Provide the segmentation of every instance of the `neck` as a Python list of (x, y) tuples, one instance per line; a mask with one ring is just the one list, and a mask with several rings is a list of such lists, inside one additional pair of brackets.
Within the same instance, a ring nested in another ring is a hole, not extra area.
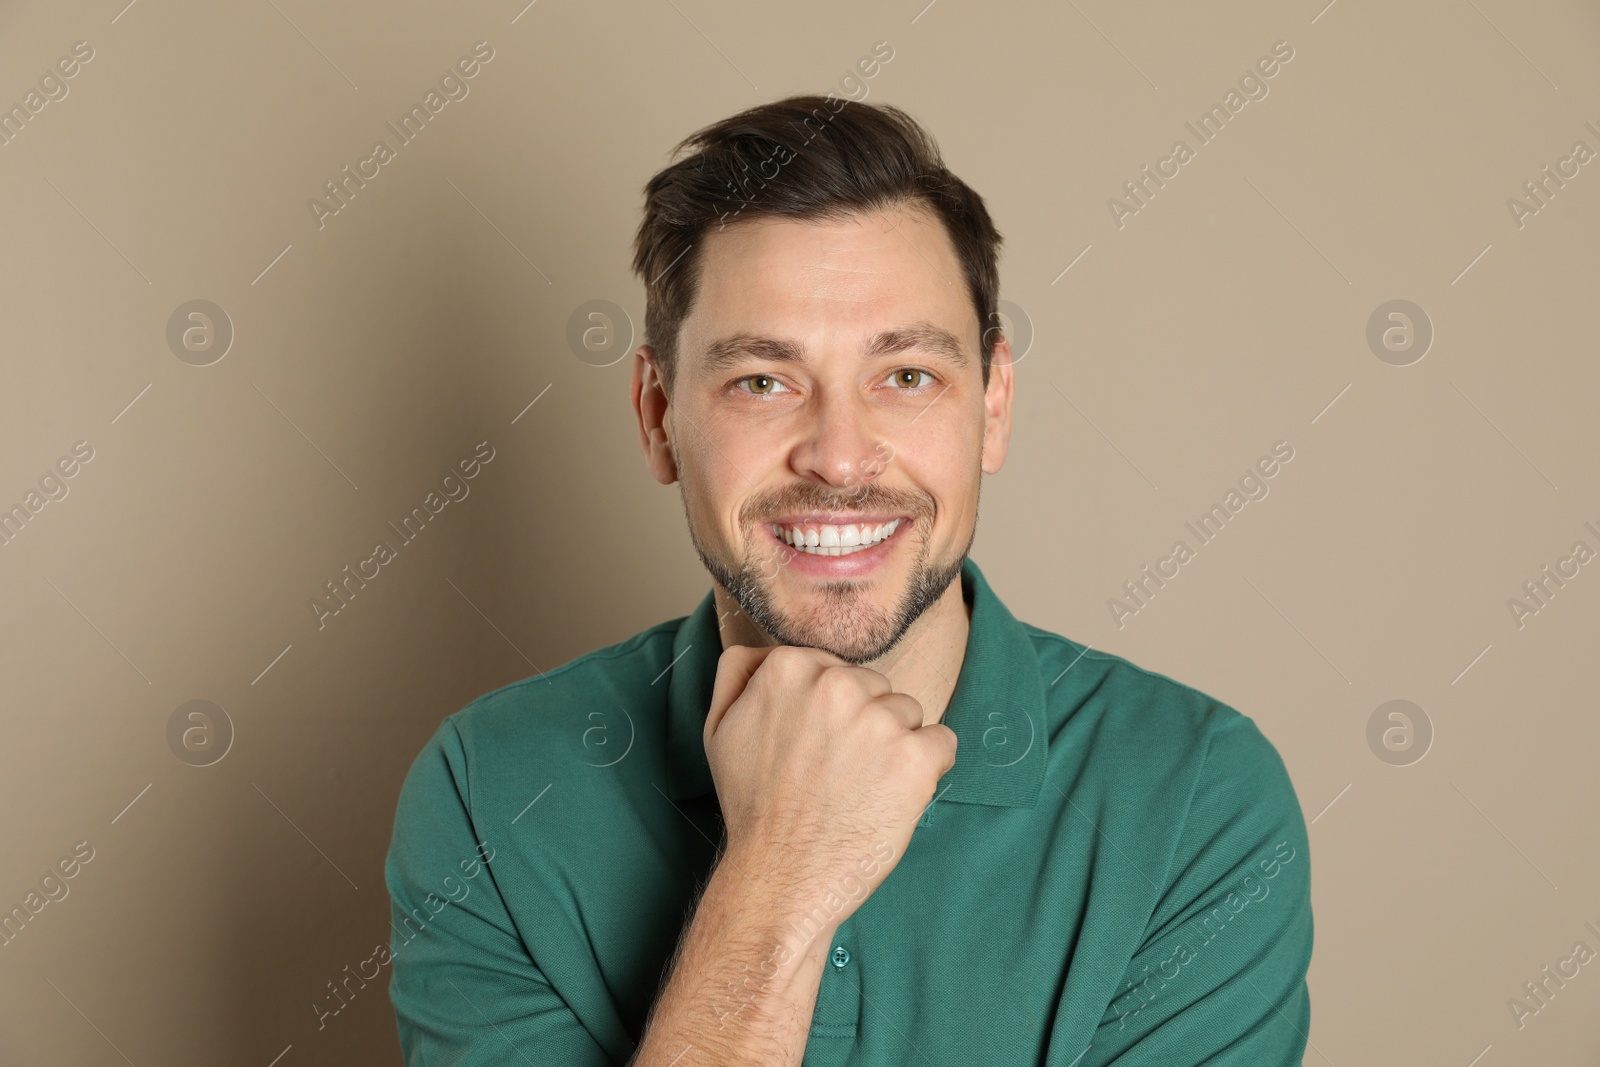
[[(953, 694), (967, 646), (971, 609), (963, 597), (961, 578), (958, 574), (937, 601), (911, 625), (896, 646), (883, 656), (862, 665), (886, 675), (894, 691), (914, 696), (923, 708), (925, 725), (940, 722)], [(719, 617), (719, 630), (723, 649), (737, 645), (759, 647), (776, 643), (745, 614), (719, 583), (714, 583), (713, 590)]]

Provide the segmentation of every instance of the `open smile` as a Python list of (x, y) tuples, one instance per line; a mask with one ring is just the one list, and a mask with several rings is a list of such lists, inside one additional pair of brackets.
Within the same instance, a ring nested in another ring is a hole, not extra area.
[(815, 513), (808, 515), (788, 515), (763, 524), (785, 571), (797, 577), (830, 581), (867, 579), (886, 566), (900, 544), (915, 528), (913, 520), (906, 516), (854, 516)]
[(773, 523), (771, 529), (774, 536), (788, 545), (803, 553), (820, 556), (847, 556), (872, 548), (891, 538), (903, 521), (897, 518), (888, 521), (841, 524), (813, 522)]

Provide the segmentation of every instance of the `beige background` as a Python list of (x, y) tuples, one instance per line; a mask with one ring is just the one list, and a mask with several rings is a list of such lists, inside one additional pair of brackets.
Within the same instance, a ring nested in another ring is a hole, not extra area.
[[(1317, 935), (1309, 1064), (1593, 1064), (1600, 1052), (1600, 963), (1590, 964), (1519, 1030), (1506, 1001), (1600, 926), (1595, 639), (1600, 630), (1600, 565), (1588, 565), (1519, 630), (1506, 601), (1580, 540), (1600, 550), (1595, 319), (1600, 163), (1590, 163), (1519, 229), (1506, 202), (1580, 140), (1600, 151), (1600, 12), (1579, 0), (1531, 6), (1496, 0), (1197, 5), (899, 3), (759, 6), (698, 0), (625, 4), (197, 2), (100, 0), (0, 7), (0, 104), (16, 103), (80, 39), (95, 55), (0, 153), (5, 255), (0, 262), (0, 505), (11, 507), (80, 439), (95, 456), (0, 554), (4, 704), (0, 904), (8, 911), (80, 840), (95, 856), (0, 954), (0, 1060), (10, 1063), (298, 1065), (399, 1062), (386, 973), (319, 1031), (312, 1001), (389, 934), (382, 866), (401, 777), (438, 721), (477, 695), (689, 610), (709, 585), (688, 544), (677, 494), (646, 476), (626, 399), (628, 361), (597, 369), (567, 348), (567, 317), (585, 300), (610, 299), (642, 323), (643, 289), (626, 268), (643, 183), (686, 132), (757, 101), (833, 87), (881, 39), (895, 54), (867, 88), (925, 121), (1006, 234), (1002, 293), (1031, 323), (1009, 466), (987, 483), (974, 557), (1017, 616), (1193, 684), (1253, 716), (1286, 758), (1312, 831)], [(496, 457), (424, 534), (319, 632), (308, 602), (485, 439)], [(481, 39), (495, 50), (469, 87), (321, 230), (306, 204)], [(1117, 627), (1106, 604), (1279, 439), (1296, 456), (1136, 617)], [(1281, 39), (1295, 55), (1226, 129), (1119, 230), (1106, 204)], [(168, 317), (193, 298), (216, 302), (237, 331), (226, 357), (204, 368), (178, 360), (165, 340)], [(1437, 334), (1423, 360), (1392, 367), (1367, 346), (1368, 316), (1396, 297), (1420, 304)], [(222, 760), (197, 769), (168, 748), (167, 720), (194, 698), (225, 708), (236, 735)], [(1382, 702), (1416, 702), (1435, 731), (1425, 760), (1394, 767), (1368, 747), (1367, 721)]]

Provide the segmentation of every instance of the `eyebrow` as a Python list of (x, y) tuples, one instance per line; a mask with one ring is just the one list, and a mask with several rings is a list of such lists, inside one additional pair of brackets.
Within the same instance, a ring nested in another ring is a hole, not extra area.
[[(709, 373), (717, 374), (748, 360), (766, 360), (778, 362), (805, 362), (805, 347), (794, 341), (740, 332), (713, 342), (704, 351), (704, 366)], [(953, 333), (926, 320), (882, 331), (874, 336), (862, 355), (869, 358), (915, 349), (924, 349), (942, 356), (958, 367), (965, 368), (970, 360), (960, 341)]]

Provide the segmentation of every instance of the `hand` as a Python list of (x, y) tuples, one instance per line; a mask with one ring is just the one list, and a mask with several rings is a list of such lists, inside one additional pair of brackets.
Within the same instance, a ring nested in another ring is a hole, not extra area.
[(705, 745), (728, 836), (725, 860), (780, 895), (774, 904), (808, 910), (827, 894), (866, 882), (866, 892), (849, 893), (853, 904), (832, 919), (839, 924), (879, 885), (898, 862), (942, 775), (953, 766), (957, 744), (954, 732), (942, 724), (924, 725), (922, 705), (908, 694), (893, 692), (887, 676), (817, 649), (791, 646), (732, 647), (722, 652), (704, 732)]

